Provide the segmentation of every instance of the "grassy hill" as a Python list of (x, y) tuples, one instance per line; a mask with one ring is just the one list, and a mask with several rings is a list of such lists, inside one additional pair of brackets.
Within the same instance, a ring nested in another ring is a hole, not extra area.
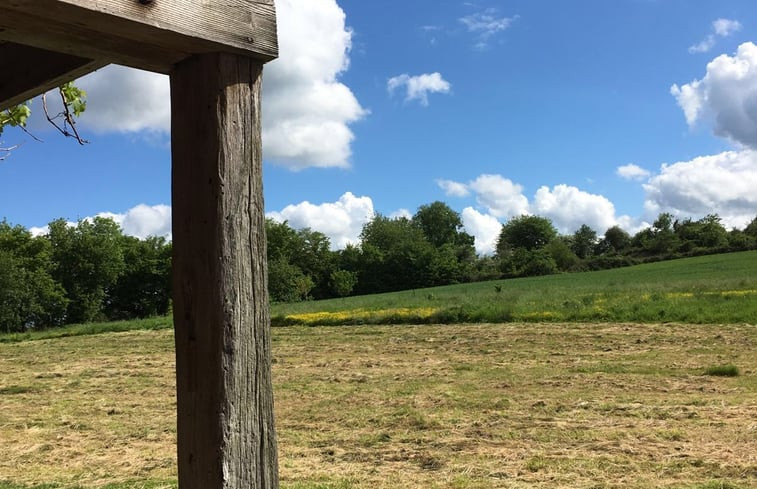
[[(491, 323), (504, 322), (673, 322), (702, 324), (735, 323), (757, 324), (757, 251), (752, 251), (681, 259), (610, 270), (474, 283), (338, 299), (271, 305), (272, 325), (419, 324)], [(139, 320), (83, 324), (41, 331), (7, 334), (0, 334), (0, 343), (136, 330), (156, 330), (173, 328), (170, 316)]]
[(332, 300), (272, 305), (273, 325), (300, 324), (355, 324), (410, 323), (611, 321), (713, 323), (757, 322), (757, 251), (752, 251), (681, 259), (610, 270), (466, 284)]

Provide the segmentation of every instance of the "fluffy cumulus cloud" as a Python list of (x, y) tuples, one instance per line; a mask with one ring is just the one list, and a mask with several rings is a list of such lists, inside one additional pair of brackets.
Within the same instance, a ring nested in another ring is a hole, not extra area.
[(129, 133), (145, 131), (168, 133), (170, 129), (170, 89), (167, 76), (113, 65), (85, 76), (76, 83), (87, 92), (87, 110), (81, 117), (81, 123), (88, 130), (96, 133), (113, 132)]
[[(140, 204), (122, 213), (102, 212), (93, 217), (100, 217), (112, 219), (120, 225), (124, 234), (142, 239), (152, 236), (164, 237), (171, 240), (171, 207), (163, 204), (149, 206), (145, 204)], [(48, 233), (48, 226), (42, 227), (31, 227), (30, 232), (35, 235), (40, 235)], [(69, 226), (75, 226), (76, 222), (69, 222)], [(92, 217), (88, 217), (84, 220), (91, 219)]]
[(500, 175), (484, 174), (478, 177), (467, 185), (476, 195), (477, 202), (486, 208), (489, 213), (494, 216), (500, 218), (509, 218), (528, 213), (528, 199), (523, 194), (523, 187)]
[(465, 207), (461, 213), (461, 217), (465, 231), (474, 237), (475, 248), (477, 253), (484, 255), (490, 255), (494, 253), (502, 225), (498, 219), (491, 215), (482, 213), (471, 207)]
[(576, 187), (562, 184), (551, 187), (543, 186), (537, 190), (531, 200), (524, 194), (523, 187), (500, 175), (492, 174), (484, 174), (466, 184), (447, 180), (438, 180), (437, 184), (450, 196), (451, 190), (461, 196), (473, 193), (480, 210), (469, 206), (462, 211), (462, 218), (466, 231), (475, 237), (475, 246), (479, 253), (490, 254), (494, 249), (502, 223), (514, 217), (526, 214), (531, 215), (538, 215), (549, 218), (560, 232), (564, 234), (572, 233), (585, 223), (601, 234), (611, 226), (618, 225), (629, 232), (635, 232), (645, 225), (626, 215), (617, 216), (614, 204), (604, 196), (587, 192)]
[(712, 121), (715, 134), (747, 147), (757, 148), (757, 45), (751, 42), (740, 45), (734, 56), (724, 55), (718, 56), (707, 65), (706, 73), (703, 78), (681, 86), (675, 85), (671, 86), (671, 92), (684, 112), (688, 124), (692, 126), (699, 120)]
[(534, 214), (550, 218), (561, 233), (571, 233), (585, 223), (601, 234), (611, 226), (618, 224), (614, 204), (602, 195), (588, 193), (572, 186), (561, 184), (555, 186), (551, 189), (545, 186), (540, 187), (535, 194), (530, 210)]
[(358, 197), (349, 192), (340, 197), (338, 201), (319, 204), (315, 204), (305, 201), (298, 204), (290, 205), (281, 210), (267, 213), (266, 216), (280, 222), (287, 221), (289, 225), (297, 229), (308, 228), (322, 233), (329, 237), (333, 249), (342, 249), (348, 244), (357, 244), (363, 225), (374, 217), (374, 209), (372, 199), (366, 196)]
[[(345, 24), (345, 14), (334, 0), (276, 0), (279, 29), (280, 58), (265, 66), (263, 89), (263, 136), (264, 156), (267, 160), (295, 169), (310, 167), (346, 167), (350, 165), (351, 144), (355, 136), (349, 126), (367, 114), (350, 89), (339, 81), (339, 77), (349, 66), (352, 32)], [(170, 130), (170, 88), (167, 76), (116, 66), (110, 66), (80, 79), (78, 83), (88, 93), (88, 107), (81, 119), (82, 126), (93, 132), (150, 133), (168, 134)]]
[(689, 52), (693, 54), (709, 52), (715, 45), (717, 41), (717, 37), (727, 37), (741, 30), (742, 25), (739, 21), (730, 19), (720, 18), (713, 22), (711, 27), (712, 31), (705, 39), (689, 47)]
[(311, 166), (322, 167), (349, 167), (350, 145), (354, 137), (349, 125), (367, 114), (349, 88), (337, 79), (348, 67), (353, 32), (345, 24), (345, 13), (334, 0), (276, 0), (278, 14), (280, 57), (266, 66), (264, 78), (263, 111), (264, 121), (263, 136), (265, 157), (294, 169)]
[(651, 174), (648, 170), (644, 169), (637, 165), (633, 164), (630, 164), (621, 166), (616, 169), (616, 174), (622, 178), (629, 180), (642, 180), (650, 176)]
[(468, 183), (457, 182), (450, 180), (439, 179), (435, 182), (444, 191), (447, 196), (465, 197), (473, 193), (478, 204), (486, 209), (487, 213), (495, 218), (509, 218), (528, 213), (529, 204), (528, 199), (523, 193), (523, 187), (500, 175), (494, 174), (483, 174)]
[(462, 183), (457, 182), (450, 180), (439, 179), (435, 181), (439, 187), (444, 191), (445, 195), (452, 197), (465, 197), (469, 195), (470, 191), (467, 185)]
[(443, 78), (439, 72), (411, 76), (407, 74), (403, 74), (390, 78), (387, 83), (387, 88), (390, 94), (398, 90), (404, 89), (405, 93), (405, 101), (417, 101), (424, 106), (428, 106), (428, 95), (432, 93), (449, 93), (451, 89), (451, 84)]
[(754, 186), (757, 181), (757, 151), (753, 150), (723, 152), (716, 155), (699, 157), (692, 160), (662, 166), (659, 174), (654, 176), (643, 186), (646, 194), (645, 207), (651, 217), (660, 212), (669, 212), (682, 217), (700, 218), (708, 214), (717, 213), (723, 220), (725, 226), (742, 228), (757, 215), (757, 193)]

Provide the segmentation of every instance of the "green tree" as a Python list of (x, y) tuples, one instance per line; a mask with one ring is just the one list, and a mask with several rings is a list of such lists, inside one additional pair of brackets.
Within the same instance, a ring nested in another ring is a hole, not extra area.
[(678, 240), (673, 228), (674, 220), (673, 215), (669, 213), (661, 213), (654, 222), (652, 228), (652, 239), (647, 242), (647, 251), (656, 254), (664, 254), (673, 252), (677, 248)]
[(552, 223), (549, 219), (543, 217), (532, 215), (524, 215), (514, 218), (504, 224), (500, 233), (496, 248), (497, 255), (501, 257), (505, 257), (514, 250), (521, 248), (529, 251), (539, 249), (543, 247), (557, 237), (557, 232)]
[(8, 332), (36, 328), (56, 326), (62, 323), (65, 317), (67, 303), (64, 288), (51, 277), (52, 262), (49, 242), (43, 238), (33, 237), (29, 231), (20, 226), (12, 226), (5, 221), (0, 221), (0, 331)]
[(268, 287), (271, 300), (277, 302), (295, 302), (307, 299), (314, 285), (312, 279), (303, 273), (300, 268), (283, 259), (279, 258), (268, 262)]
[(143, 240), (129, 236), (123, 236), (121, 244), (124, 261), (124, 270), (113, 285), (107, 289), (107, 296), (105, 300), (105, 314), (110, 319), (122, 319), (141, 318), (168, 314), (171, 301), (171, 246), (163, 237), (149, 237)]
[(315, 299), (322, 299), (331, 297), (330, 275), (335, 268), (336, 254), (330, 250), (330, 240), (325, 234), (307, 228), (296, 231), (299, 247), (295, 254), (290, 257), (290, 262), (301, 269), (304, 274), (311, 279), (313, 286), (310, 292)]
[(69, 301), (66, 318), (67, 323), (89, 322), (102, 317), (105, 299), (108, 295), (108, 289), (114, 285), (124, 269), (124, 261), (122, 245), (123, 237), (120, 226), (111, 219), (96, 217), (91, 220), (80, 220), (76, 226), (69, 226), (62, 218), (49, 224), (48, 238), (52, 247), (53, 277), (64, 286)]
[(405, 218), (392, 219), (377, 214), (373, 219), (364, 225), (361, 235), (361, 268), (358, 283), (359, 293), (370, 293), (409, 289), (427, 286), (430, 282), (430, 264), (435, 254), (435, 248), (428, 241), (420, 228)]
[(571, 240), (560, 239), (561, 237), (553, 240), (543, 248), (552, 258), (558, 270), (563, 271), (573, 271), (579, 266), (580, 260), (566, 241), (573, 241)]
[[(310, 286), (303, 298), (311, 296), (316, 299), (326, 298), (332, 296), (332, 291), (330, 281), (330, 274), (336, 267), (337, 254), (330, 250), (330, 242), (327, 236), (322, 233), (308, 229), (295, 230), (286, 222), (279, 223), (267, 218), (266, 222), (267, 244), (267, 251), (269, 263), (276, 263), (274, 267), (269, 266), (269, 292), (272, 296), (274, 292), (272, 288), (284, 283), (292, 283), (293, 277), (301, 274), (309, 279)], [(300, 273), (294, 273), (290, 266), (285, 266), (286, 263), (298, 269)], [(274, 277), (274, 273), (283, 273), (283, 277)], [(282, 297), (282, 292), (276, 291), (276, 297)], [(307, 283), (300, 281), (300, 285), (303, 286)]]
[(357, 273), (339, 269), (331, 272), (330, 279), (331, 288), (334, 294), (339, 297), (345, 297), (351, 294), (357, 282)]
[(626, 250), (631, 245), (631, 238), (629, 234), (619, 226), (615, 225), (607, 229), (605, 233), (600, 247), (616, 253), (620, 253)]
[(679, 249), (682, 251), (689, 251), (695, 248), (714, 249), (725, 248), (728, 244), (728, 233), (721, 223), (720, 217), (715, 214), (710, 214), (699, 220), (693, 222), (690, 218), (675, 222), (673, 228), (679, 242)]
[(579, 258), (584, 259), (593, 255), (595, 247), (597, 243), (597, 233), (592, 228), (585, 224), (583, 224), (572, 236), (572, 245), (571, 247), (573, 251)]
[(440, 285), (463, 282), (468, 280), (472, 274), (475, 257), (474, 238), (463, 230), (462, 221), (459, 214), (442, 202), (438, 201), (429, 204), (420, 206), (411, 222), (421, 230), (426, 239), (435, 249), (430, 265), (429, 275), (430, 281), (428, 285)]
[(427, 240), (435, 247), (439, 248), (447, 244), (458, 244), (466, 241), (465, 237), (460, 236), (464, 234), (460, 215), (443, 202), (436, 201), (430, 204), (420, 206), (412, 219), (413, 224), (417, 225), (422, 231)]

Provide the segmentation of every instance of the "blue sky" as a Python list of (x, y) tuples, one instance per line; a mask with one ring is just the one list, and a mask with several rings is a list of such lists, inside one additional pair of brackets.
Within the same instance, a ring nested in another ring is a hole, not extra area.
[[(363, 224), (375, 211), (387, 215), (411, 215), (419, 205), (442, 199), (461, 214), (481, 253), (490, 253), (500, 225), (512, 217), (530, 212), (551, 218), (562, 232), (571, 232), (585, 222), (601, 233), (615, 223), (633, 232), (663, 211), (694, 218), (717, 212), (728, 226), (742, 227), (757, 214), (757, 11), (750, 0), (697, 1), (693, 0), (463, 1), (278, 0), (281, 58), (267, 66), (264, 82), (264, 181), (267, 212), (273, 218), (326, 232), (336, 247), (355, 241)], [(137, 235), (170, 233), (170, 171), (168, 89), (165, 77), (111, 66), (78, 82), (89, 93), (89, 107), (79, 126), (90, 144), (82, 147), (53, 133), (39, 118), (29, 128), (45, 142), (39, 144), (17, 130), (2, 134), (4, 145), (24, 143), (0, 164), (0, 217), (28, 227), (41, 227), (58, 216), (71, 220), (102, 214), (116, 217), (127, 232)]]

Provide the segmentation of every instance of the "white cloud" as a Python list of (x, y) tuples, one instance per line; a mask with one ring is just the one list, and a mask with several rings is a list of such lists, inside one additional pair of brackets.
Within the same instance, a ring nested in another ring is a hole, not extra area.
[(437, 179), (436, 182), (439, 187), (445, 192), (445, 195), (453, 197), (464, 197), (469, 195), (470, 191), (467, 185), (462, 183), (453, 181), (451, 180)]
[(465, 231), (474, 237), (475, 248), (477, 253), (484, 255), (490, 255), (494, 253), (502, 225), (496, 217), (488, 214), (484, 214), (471, 207), (465, 207), (461, 213), (461, 217)]
[(428, 106), (428, 95), (431, 93), (449, 93), (451, 89), (451, 84), (443, 78), (439, 72), (424, 74), (413, 76), (407, 74), (403, 74), (390, 78), (387, 83), (387, 89), (391, 93), (398, 89), (405, 88), (406, 92), (405, 100), (408, 101), (418, 100), (423, 106)]
[(356, 244), (364, 224), (371, 220), (374, 214), (373, 202), (369, 196), (357, 197), (350, 192), (346, 192), (337, 202), (330, 203), (314, 204), (306, 201), (293, 205), (289, 205), (280, 211), (267, 212), (266, 216), (280, 222), (286, 221), (295, 229), (309, 228), (322, 233), (330, 238), (332, 249), (342, 249), (348, 244)]
[(668, 212), (681, 217), (700, 218), (708, 214), (717, 213), (723, 220), (725, 226), (742, 228), (757, 215), (757, 152), (753, 150), (723, 152), (716, 155), (698, 157), (690, 161), (679, 162), (669, 165), (662, 165), (660, 172), (643, 185), (646, 193), (645, 206), (650, 218), (661, 212)]
[(337, 79), (349, 66), (349, 54), (352, 44), (352, 32), (345, 24), (345, 13), (334, 0), (277, 0), (280, 57), (265, 67), (263, 98), (263, 137), (264, 157), (294, 169), (309, 167), (348, 167), (351, 153), (350, 145), (355, 136), (348, 125), (365, 117), (368, 112), (362, 108), (354, 93)]
[(650, 176), (651, 174), (648, 170), (644, 169), (637, 165), (633, 164), (629, 164), (618, 167), (616, 170), (617, 175), (625, 179), (630, 180), (642, 180)]
[(171, 238), (171, 207), (167, 205), (160, 205), (148, 206), (144, 204), (140, 204), (126, 212), (122, 217), (121, 224), (125, 234), (143, 238), (150, 236), (159, 236)]
[(500, 175), (482, 174), (467, 186), (476, 193), (477, 202), (481, 205), (485, 207), (490, 214), (499, 218), (514, 217), (528, 212), (528, 200), (523, 194), (523, 187)]
[(29, 228), (29, 232), (35, 237), (39, 236), (43, 236), (49, 232), (49, 226), (45, 226), (41, 227), (37, 227), (33, 226)]
[(89, 131), (100, 133), (110, 132), (131, 133), (143, 131), (170, 132), (170, 88), (167, 76), (114, 65), (95, 72), (84, 77), (77, 82), (78, 86), (87, 92), (87, 109), (80, 119), (82, 124)]
[(700, 42), (689, 47), (689, 52), (693, 54), (709, 52), (716, 45), (716, 36), (723, 37), (728, 37), (734, 33), (740, 31), (743, 25), (738, 21), (729, 19), (720, 18), (712, 22), (712, 29), (713, 33), (709, 34), (705, 39)]
[[(348, 86), (339, 81), (339, 76), (349, 67), (349, 54), (352, 42), (352, 32), (345, 24), (345, 13), (334, 0), (276, 0), (281, 57), (265, 66), (263, 89), (263, 147), (265, 159), (295, 170), (307, 167), (346, 167), (350, 166), (351, 144), (355, 137), (349, 125), (368, 115)], [(170, 134), (170, 88), (167, 76), (116, 66), (109, 66), (78, 80), (78, 85), (87, 91), (87, 109), (81, 118), (81, 125), (91, 132), (148, 133)], [(32, 127), (40, 127), (44, 118), (37, 114)], [(54, 110), (55, 97), (48, 97)]]
[(509, 28), (512, 24), (520, 16), (506, 17), (499, 16), (496, 9), (490, 8), (458, 19), (467, 29), (470, 32), (476, 34), (477, 40), (475, 47), (482, 49), (488, 47), (488, 41), (492, 36)]
[(719, 18), (713, 22), (712, 26), (715, 33), (719, 36), (723, 37), (727, 37), (736, 32), (740, 31), (742, 28), (742, 24), (738, 21), (729, 19)]
[(619, 222), (615, 215), (615, 208), (613, 203), (603, 196), (586, 192), (574, 187), (563, 184), (559, 184), (550, 189), (544, 185), (537, 190), (530, 210), (534, 214), (550, 218), (561, 233), (571, 233), (578, 229), (582, 224), (588, 225), (596, 231), (601, 234), (607, 229)]
[(407, 209), (401, 208), (391, 213), (388, 217), (392, 219), (397, 219), (399, 218), (412, 219), (413, 214)]
[[(98, 213), (95, 217), (110, 218), (120, 225), (124, 234), (142, 239), (152, 236), (164, 237), (171, 240), (171, 206), (161, 204), (150, 206), (143, 204), (139, 204), (123, 213), (103, 212)], [(48, 226), (41, 227), (31, 227), (30, 231), (34, 236), (46, 234), (49, 230)], [(76, 226), (77, 222), (67, 221), (68, 226)], [(84, 220), (91, 220), (93, 216), (84, 218)]]
[[(604, 196), (586, 192), (572, 186), (562, 184), (551, 187), (543, 186), (537, 190), (531, 202), (523, 192), (523, 187), (500, 175), (483, 174), (466, 185), (454, 182), (475, 194), (477, 203), (484, 208), (485, 214), (470, 207), (466, 215), (470, 226), (469, 232), (477, 236), (477, 247), (484, 249), (489, 245), (491, 236), (484, 231), (472, 231), (483, 229), (494, 230), (494, 220), (501, 219), (505, 220), (522, 215), (533, 214), (549, 218), (561, 233), (572, 233), (583, 224), (589, 225), (599, 233), (614, 225), (619, 225), (629, 231), (639, 229), (635, 219), (628, 216), (617, 216), (614, 204)], [(483, 222), (489, 226), (482, 229)], [(445, 190), (445, 185), (439, 185)], [(486, 222), (482, 216), (487, 216)]]
[(693, 45), (688, 48), (689, 53), (695, 54), (708, 52), (715, 46), (716, 40), (714, 35), (710, 34), (703, 40), (698, 43)]
[(752, 148), (757, 148), (757, 45), (751, 42), (741, 44), (734, 56), (720, 55), (707, 65), (707, 72), (703, 78), (681, 86), (675, 85), (671, 86), (671, 92), (684, 112), (688, 124), (692, 126), (699, 120), (705, 119), (714, 122), (714, 134)]

